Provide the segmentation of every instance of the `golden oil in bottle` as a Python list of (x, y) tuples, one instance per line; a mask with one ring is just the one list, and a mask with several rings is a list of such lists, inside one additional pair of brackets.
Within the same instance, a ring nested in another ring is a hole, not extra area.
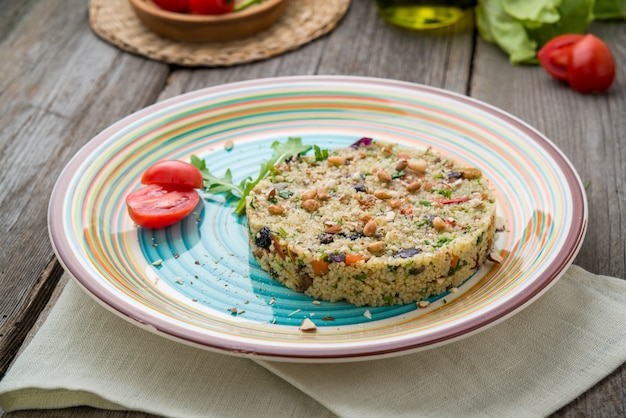
[(391, 23), (405, 28), (421, 30), (434, 29), (452, 25), (459, 21), (466, 13), (470, 8), (476, 4), (476, 0), (451, 0), (447, 1), (439, 0), (376, 0), (379, 12), (385, 20)]

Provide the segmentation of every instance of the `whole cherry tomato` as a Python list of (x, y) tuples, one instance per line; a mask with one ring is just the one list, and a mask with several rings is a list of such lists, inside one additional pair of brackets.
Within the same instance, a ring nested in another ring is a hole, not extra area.
[(228, 13), (232, 12), (235, 6), (235, 0), (189, 0), (189, 4), (191, 12), (197, 14), (216, 15)]
[(201, 173), (195, 166), (180, 160), (164, 160), (156, 163), (147, 169), (143, 174), (141, 180), (142, 184), (157, 184), (165, 186), (170, 186), (195, 189), (194, 188), (203, 188), (203, 177)]
[(136, 224), (146, 228), (162, 228), (173, 224), (181, 220), (191, 213), (198, 203), (200, 198), (197, 190), (186, 188), (178, 188), (153, 184), (143, 186), (129, 194), (126, 199), (127, 208), (131, 218)]
[(189, 0), (152, 0), (156, 5), (164, 10), (174, 12), (184, 13), (189, 12)]
[(612, 84), (615, 77), (615, 63), (610, 50), (604, 42), (592, 35), (567, 34), (556, 37), (541, 48), (537, 56), (543, 67), (550, 75), (559, 80), (568, 82), (571, 87), (577, 91), (585, 94), (606, 91)]

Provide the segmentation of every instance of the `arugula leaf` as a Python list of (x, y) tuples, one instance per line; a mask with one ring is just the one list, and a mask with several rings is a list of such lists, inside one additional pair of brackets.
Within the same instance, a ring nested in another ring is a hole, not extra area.
[(329, 155), (329, 153), (328, 149), (321, 149), (319, 146), (315, 145), (314, 146), (315, 161), (323, 161), (327, 159)]
[(301, 138), (290, 137), (286, 142), (282, 143), (278, 141), (273, 142), (271, 147), (274, 151), (273, 157), (261, 163), (259, 173), (256, 180), (249, 176), (242, 180), (238, 185), (233, 183), (231, 169), (226, 170), (224, 177), (220, 178), (212, 174), (206, 165), (206, 161), (194, 155), (191, 156), (191, 164), (198, 168), (202, 173), (204, 180), (204, 188), (206, 192), (214, 194), (223, 194), (228, 200), (233, 199), (238, 203), (234, 213), (240, 216), (245, 214), (246, 198), (255, 186), (273, 170), (275, 165), (280, 163), (299, 154), (303, 154), (310, 150), (311, 146), (302, 144)]
[(220, 178), (212, 174), (206, 166), (206, 162), (195, 155), (191, 155), (191, 164), (198, 168), (202, 174), (204, 179), (204, 185), (205, 191), (214, 194), (223, 193), (227, 199), (233, 197), (238, 198), (243, 195), (243, 188), (239, 185), (232, 184), (232, 173), (230, 169), (226, 170), (224, 177)]

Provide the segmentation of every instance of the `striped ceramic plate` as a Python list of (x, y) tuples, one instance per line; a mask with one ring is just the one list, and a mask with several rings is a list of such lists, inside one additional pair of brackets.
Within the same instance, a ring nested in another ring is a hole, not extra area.
[[(96, 136), (67, 164), (52, 194), (49, 213), (49, 228), (55, 251), (67, 271), (96, 300), (133, 323), (164, 336), (193, 345), (232, 354), (291, 361), (345, 361), (394, 355), (437, 346), (477, 332), (510, 316), (533, 301), (554, 283), (571, 263), (582, 242), (587, 224), (587, 202), (581, 183), (570, 163), (548, 139), (526, 124), (500, 110), (464, 96), (424, 86), (382, 79), (319, 76), (263, 79), (205, 89), (166, 100), (127, 117)], [(194, 214), (172, 227), (150, 231), (135, 227), (125, 211), (125, 195), (138, 187), (142, 171), (162, 158), (188, 160), (193, 153), (206, 160), (213, 173), (221, 175), (231, 167), (236, 181), (257, 174), (260, 162), (271, 156), (270, 143), (300, 136), (304, 143), (328, 148), (347, 145), (364, 136), (415, 147), (431, 147), (444, 154), (480, 168), (495, 189), (506, 230), (498, 235), (496, 246), (505, 260), (499, 265), (486, 265), (455, 292), (432, 299), (427, 309), (412, 305), (372, 308), (316, 301), (276, 284), (257, 266), (247, 243), (245, 219), (233, 215), (233, 206), (219, 196), (206, 196)], [(306, 317), (318, 325), (315, 333), (302, 333), (298, 327)], [(232, 140), (234, 148), (224, 146)]]

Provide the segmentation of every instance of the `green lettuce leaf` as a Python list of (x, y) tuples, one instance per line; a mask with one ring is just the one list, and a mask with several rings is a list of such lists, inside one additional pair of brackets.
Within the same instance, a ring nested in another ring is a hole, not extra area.
[(599, 20), (616, 19), (626, 19), (626, 1), (622, 0), (595, 0), (594, 13), (594, 18)]
[(497, 44), (500, 48), (508, 54), (510, 62), (514, 64), (533, 64), (537, 63), (536, 53), (543, 45), (555, 36), (568, 33), (584, 33), (593, 19), (594, 0), (479, 0), (476, 9), (476, 23), (479, 34), (487, 41)]
[(553, 24), (545, 25), (536, 29), (528, 28), (529, 36), (537, 42), (539, 48), (553, 38), (560, 35), (570, 33), (585, 33), (593, 19), (593, 14), (594, 0), (563, 0), (558, 9), (561, 19)]
[(503, 10), (511, 17), (522, 22), (527, 27), (538, 27), (544, 24), (549, 24), (557, 22), (561, 17), (557, 9), (562, 0), (506, 0), (502, 2)]

